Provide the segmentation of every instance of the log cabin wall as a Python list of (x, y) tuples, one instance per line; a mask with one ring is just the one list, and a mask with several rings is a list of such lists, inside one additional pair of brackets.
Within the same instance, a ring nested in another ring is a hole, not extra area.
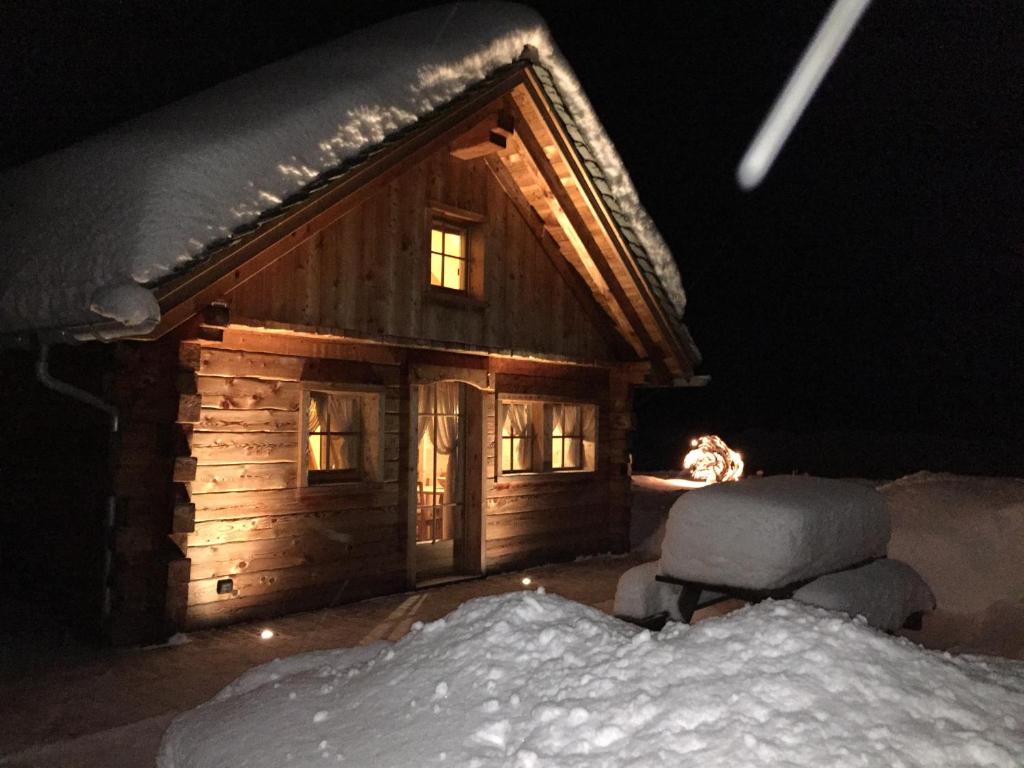
[[(534, 211), (511, 198), (484, 159), (458, 160), (443, 148), (390, 183), (370, 187), (365, 201), (226, 296), (232, 319), (248, 318), (271, 327), (316, 328), (351, 337), (498, 352), (527, 351), (574, 360), (608, 362), (614, 357), (610, 347), (611, 326), (580, 277), (568, 265)], [(470, 258), (468, 295), (454, 295), (430, 287), (430, 226), (434, 217), (464, 226), (469, 233)]]
[(112, 547), (114, 554), (109, 581), (110, 601), (109, 639), (116, 645), (155, 641), (166, 636), (166, 630), (178, 624), (166, 611), (167, 581), (181, 580), (188, 563), (167, 537), (177, 528), (172, 518), (175, 457), (182, 452), (182, 438), (176, 428), (177, 396), (174, 379), (177, 368), (177, 344), (172, 338), (155, 343), (122, 342), (115, 346), (115, 371), (111, 398), (119, 412), (120, 429), (114, 440), (116, 448), (113, 466), (113, 485), (116, 502)]
[[(519, 364), (512, 361), (491, 361), (501, 372), (496, 375), (495, 393), (486, 399), (485, 553), (487, 570), (492, 572), (601, 553), (626, 551), (628, 547), (629, 502), (629, 471), (628, 436), (631, 404), (627, 386), (619, 371)], [(499, 403), (504, 398), (525, 397), (550, 402), (574, 402), (594, 404), (598, 407), (596, 460), (593, 472), (556, 472), (501, 475), (497, 458), (500, 447)]]
[[(230, 328), (221, 341), (182, 343), (179, 420), (189, 448), (176, 464), (180, 468), (193, 461), (192, 473), (181, 489), (189, 510), (174, 519), (189, 519), (192, 529), (181, 537), (190, 568), (185, 582), (169, 585), (168, 606), (180, 605), (180, 626), (190, 629), (347, 602), (414, 586), (409, 567), (409, 506), (415, 481), (415, 420), (410, 415), (410, 392), (425, 369), (481, 374), (492, 389), (483, 393), (483, 491), (468, 513), (482, 521), (485, 571), (492, 572), (604, 552), (626, 550), (628, 526), (628, 469), (623, 414), (629, 411), (628, 395), (616, 398), (617, 370), (356, 343)], [(383, 473), (377, 481), (301, 487), (301, 389), (367, 387), (382, 394), (384, 418), (380, 428)], [(599, 407), (595, 471), (499, 477), (495, 462), (497, 405), (503, 395), (591, 403)]]
[[(399, 413), (408, 406), (407, 388), (401, 387), (401, 355), (385, 348), (284, 338), (254, 339), (243, 334), (240, 351), (216, 344), (183, 343), (181, 361), (190, 375), (182, 376), (180, 421), (188, 437), (195, 476), (186, 484), (193, 523), (183, 542), (191, 568), (179, 599), (184, 605), (183, 625), (188, 629), (340, 603), (396, 591), (406, 586), (405, 517), (399, 510)], [(304, 487), (302, 468), (302, 390), (311, 386), (373, 393), (379, 399), (383, 418), (374, 426), (381, 448), (379, 477), (359, 482)]]

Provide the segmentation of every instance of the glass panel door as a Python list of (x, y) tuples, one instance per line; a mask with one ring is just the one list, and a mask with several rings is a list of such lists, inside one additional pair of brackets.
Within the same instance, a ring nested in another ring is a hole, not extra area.
[(454, 541), (462, 535), (464, 507), (465, 472), (465, 385), (457, 382), (440, 382), (418, 387), (418, 441), (416, 521), (417, 571), (422, 576), (439, 575), (454, 571)]

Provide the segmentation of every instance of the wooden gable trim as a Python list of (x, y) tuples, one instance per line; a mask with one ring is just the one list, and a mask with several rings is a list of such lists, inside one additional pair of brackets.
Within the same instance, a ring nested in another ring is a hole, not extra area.
[(683, 344), (661, 304), (642, 275), (612, 216), (560, 121), (554, 113), (542, 87), (532, 69), (527, 69), (522, 85), (512, 91), (518, 107), (522, 105), (524, 95), (535, 106), (554, 142), (555, 157), (544, 156), (552, 163), (556, 158), (565, 164), (582, 195), (584, 204), (614, 248), (615, 259), (609, 259), (609, 264), (636, 309), (643, 317), (645, 326), (658, 345), (667, 354), (666, 361), (675, 376), (689, 376), (697, 362), (694, 353)]
[(206, 306), (266, 268), (304, 241), (338, 219), (368, 197), (376, 187), (392, 180), (408, 168), (427, 157), (439, 145), (456, 138), (480, 122), (479, 113), (490, 107), (496, 114), (501, 104), (501, 97), (524, 79), (525, 64), (519, 64), (492, 83), (411, 133), (407, 139), (379, 150), (377, 154), (359, 165), (335, 184), (326, 187), (260, 230), (158, 287), (154, 292), (161, 309), (161, 320), (155, 329), (142, 338), (154, 341), (195, 315)]
[(551, 227), (561, 229), (567, 236), (580, 265), (591, 280), (592, 289), (610, 315), (615, 319), (616, 325), (640, 356), (649, 356), (655, 347), (632, 303), (625, 294), (606, 262), (590, 228), (583, 219), (555, 171), (548, 157), (521, 112), (517, 112), (517, 121), (522, 126), (512, 140), (512, 150), (500, 156), (512, 176), (519, 167), (528, 183), (519, 186), (538, 187), (541, 193), (537, 204), (547, 209)]
[(504, 163), (496, 158), (488, 158), (486, 164), (521, 216), (534, 233), (555, 269), (566, 283), (602, 338), (619, 360), (638, 359), (637, 350), (627, 342), (608, 312), (598, 301), (593, 291), (569, 262), (534, 210)]

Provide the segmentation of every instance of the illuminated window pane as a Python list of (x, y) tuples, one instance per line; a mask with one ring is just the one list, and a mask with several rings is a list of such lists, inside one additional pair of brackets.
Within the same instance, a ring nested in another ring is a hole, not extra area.
[(459, 291), (466, 291), (466, 276), (467, 259), (465, 237), (465, 232), (442, 224), (431, 228), (431, 272), (430, 281), (431, 285)]
[(335, 482), (347, 479), (357, 479), (362, 469), (363, 420), (360, 399), (356, 396), (324, 392), (310, 392), (307, 419), (308, 436), (306, 456), (310, 482)]
[(444, 254), (450, 256), (462, 258), (462, 235), (458, 233), (446, 232), (444, 236)]
[(443, 287), (458, 290), (462, 290), (464, 287), (463, 273), (464, 261), (460, 259), (444, 257), (443, 283)]
[(442, 271), (444, 258), (441, 254), (432, 252), (431, 255), (431, 285), (439, 286), (442, 285)]
[(559, 469), (563, 468), (563, 440), (560, 438), (555, 438), (552, 442), (552, 469)]

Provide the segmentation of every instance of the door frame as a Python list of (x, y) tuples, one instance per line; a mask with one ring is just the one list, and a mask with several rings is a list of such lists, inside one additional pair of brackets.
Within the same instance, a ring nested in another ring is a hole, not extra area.
[(409, 406), (405, 428), (405, 487), (404, 500), (406, 511), (406, 569), (408, 586), (413, 589), (417, 583), (416, 540), (416, 516), (417, 506), (416, 487), (418, 467), (418, 418), (419, 414), (418, 389), (419, 385), (450, 381), (465, 383), (465, 470), (466, 474), (463, 507), (463, 547), (459, 548), (455, 568), (457, 575), (476, 576), (485, 573), (485, 536), (486, 430), (485, 426), (486, 410), (484, 398), (493, 395), (493, 375), (486, 370), (436, 365), (410, 365), (407, 394)]

